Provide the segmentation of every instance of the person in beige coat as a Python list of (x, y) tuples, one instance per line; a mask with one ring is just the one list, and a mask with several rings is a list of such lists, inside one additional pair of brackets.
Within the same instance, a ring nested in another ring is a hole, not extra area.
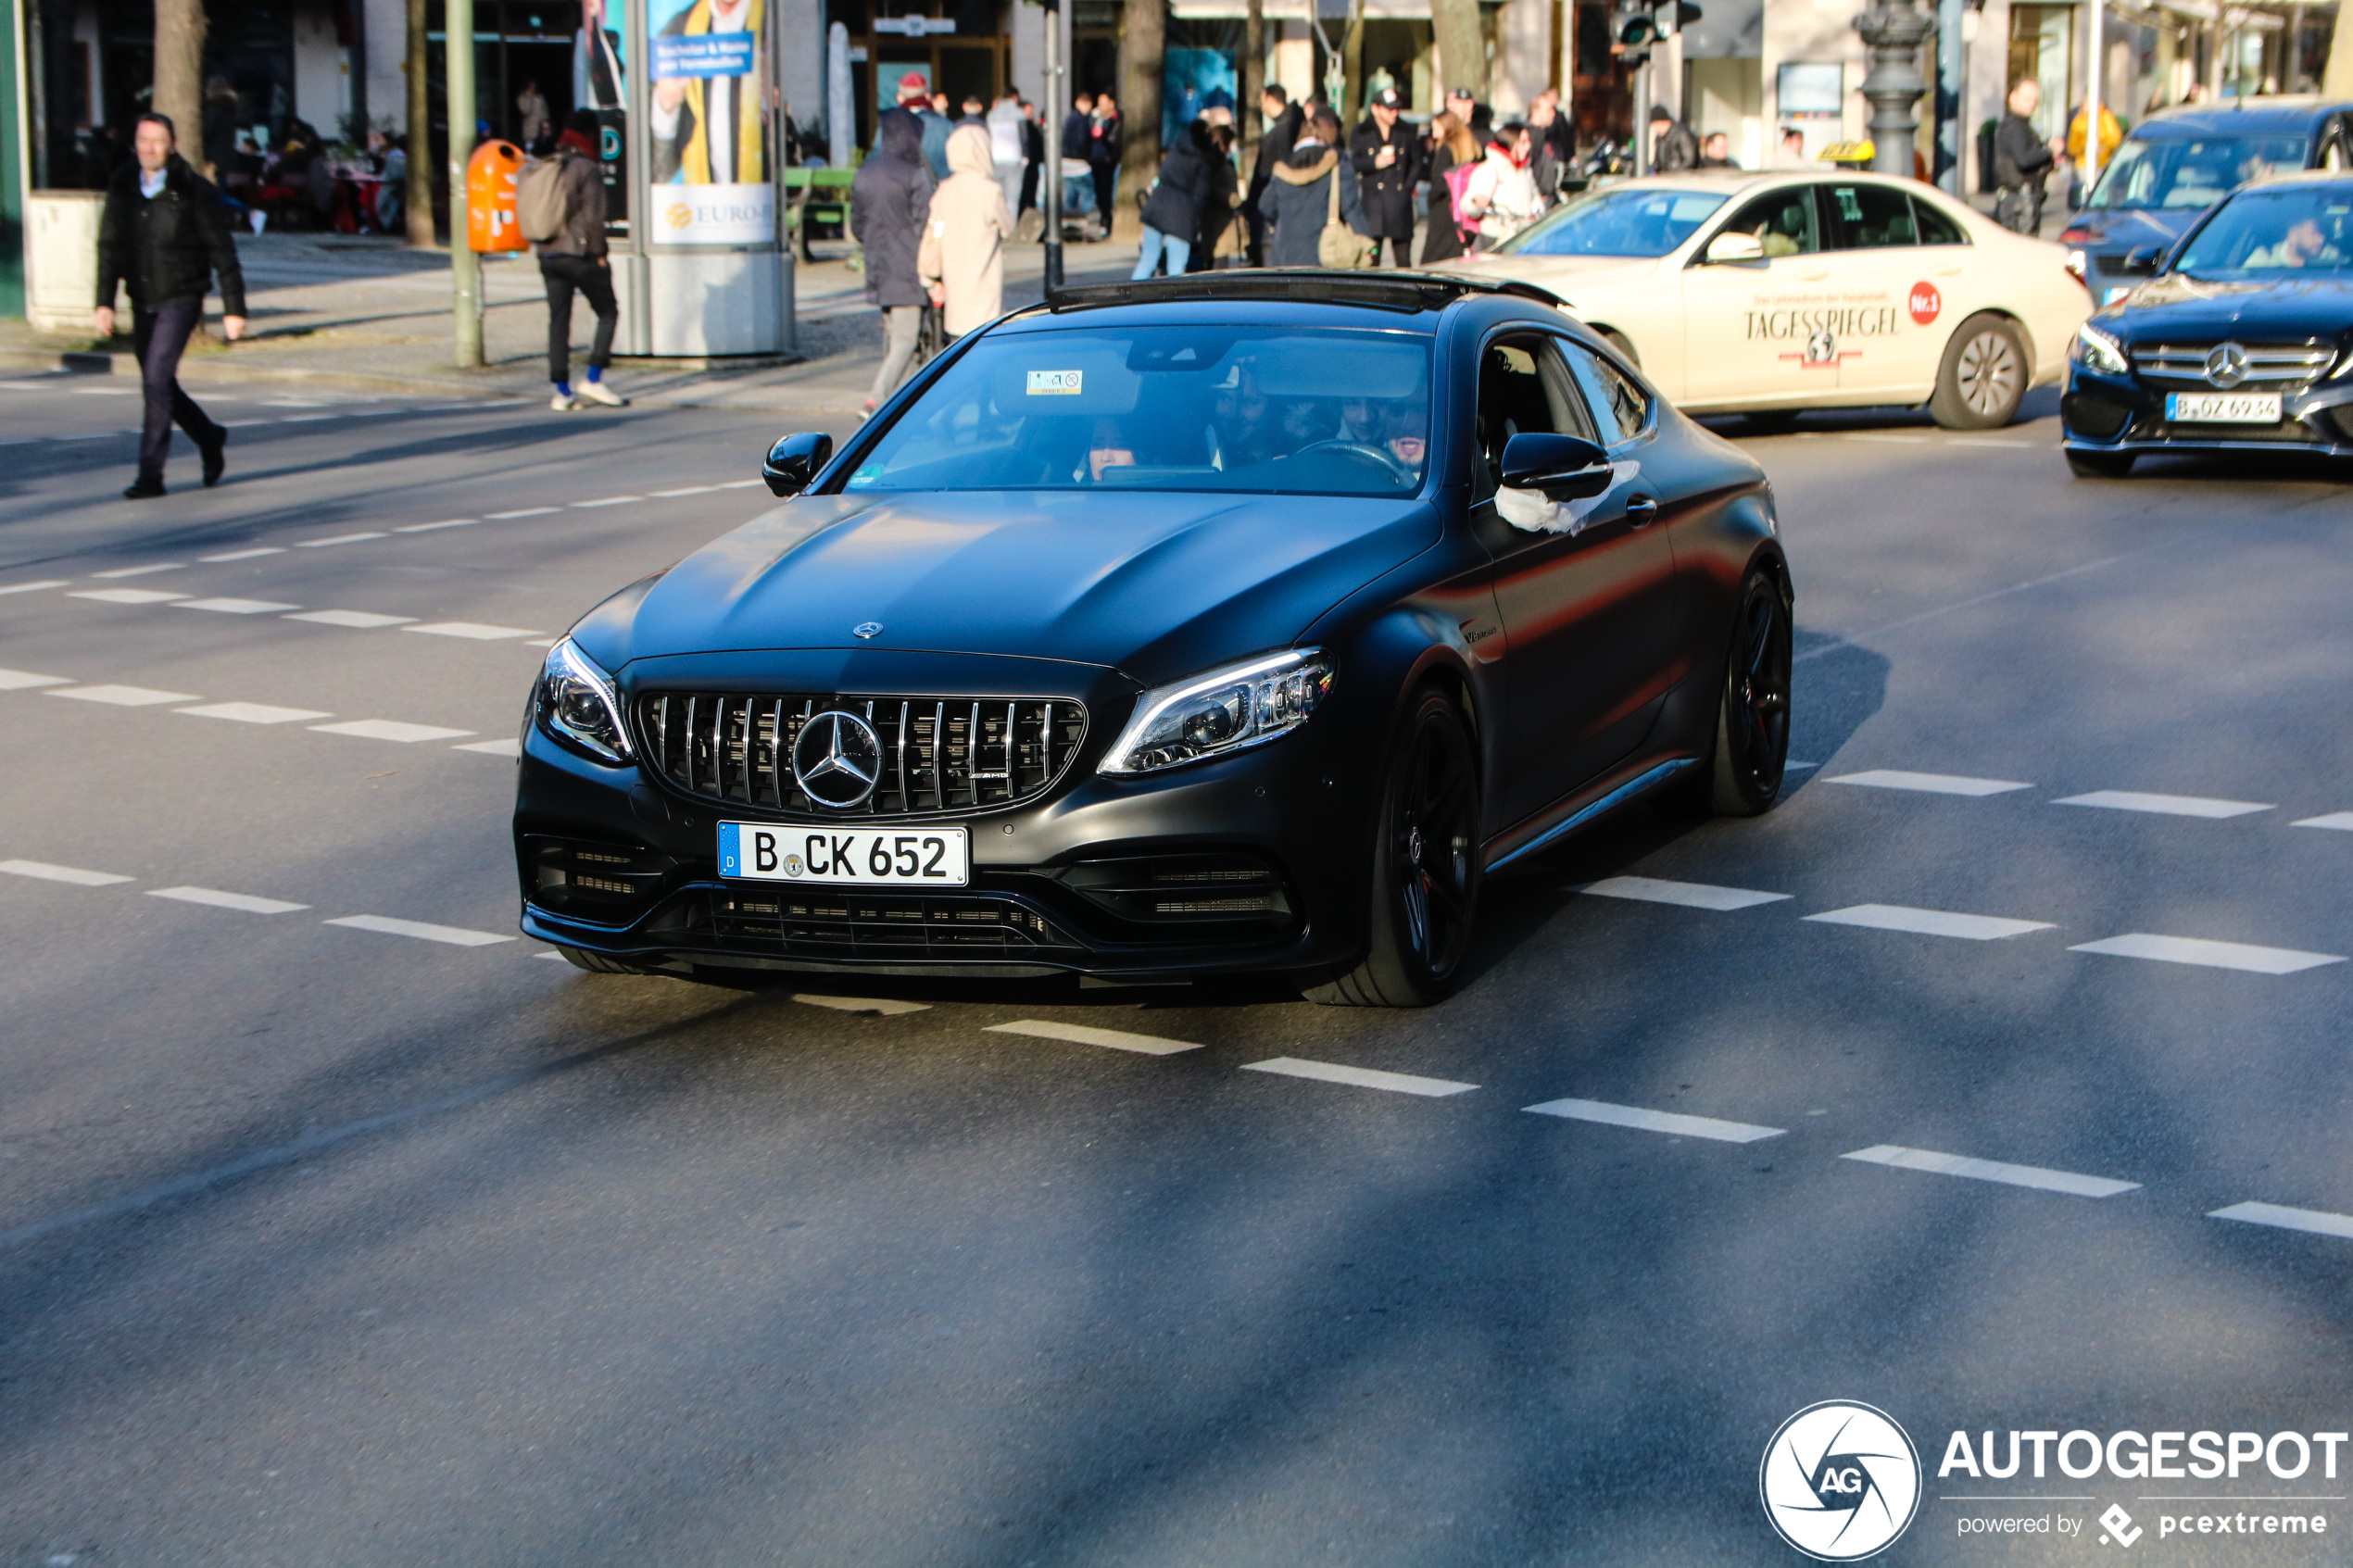
[(985, 325), (1002, 312), (1002, 243), (1015, 232), (996, 171), (989, 132), (978, 124), (960, 126), (948, 138), (946, 154), (950, 174), (931, 195), (929, 218), (919, 252), (918, 270), (935, 302), (942, 307), (946, 332), (953, 337)]

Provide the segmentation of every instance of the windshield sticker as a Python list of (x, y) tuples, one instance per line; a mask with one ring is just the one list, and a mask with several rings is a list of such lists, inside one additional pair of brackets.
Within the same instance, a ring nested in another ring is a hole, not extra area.
[(1078, 370), (1031, 370), (1026, 373), (1026, 395), (1076, 395), (1082, 393), (1083, 371)]

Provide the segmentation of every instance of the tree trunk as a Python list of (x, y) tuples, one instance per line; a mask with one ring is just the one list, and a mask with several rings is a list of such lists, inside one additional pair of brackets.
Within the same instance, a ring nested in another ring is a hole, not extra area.
[(406, 0), (407, 43), (404, 61), (407, 127), (405, 210), (408, 242), (414, 248), (432, 248), (436, 243), (435, 208), (433, 196), (434, 156), (430, 131), (429, 54), (426, 25), (426, 0)]
[(1114, 192), (1114, 237), (1122, 240), (1139, 239), (1141, 227), (1139, 195), (1156, 176), (1164, 152), (1161, 142), (1162, 105), (1164, 65), (1166, 0), (1125, 0), (1121, 40), (1122, 75), (1121, 112), (1126, 146)]
[(1364, 16), (1362, 0), (1352, 0), (1348, 24), (1341, 49), (1343, 89), (1337, 111), (1340, 125), (1343, 147), (1356, 122), (1365, 116), (1364, 56)]
[(1242, 169), (1247, 171), (1253, 167), (1252, 161), (1263, 130), (1260, 102), (1265, 88), (1265, 25), (1264, 0), (1248, 0), (1239, 86), (1240, 92), (1237, 111), (1237, 127)]
[(2347, 0), (2339, 0), (2336, 19), (2321, 90), (2324, 95), (2341, 96), (2353, 90), (2353, 7), (2348, 7)]
[(1455, 87), (1467, 87), (1478, 102), (1489, 100), (1485, 43), (1478, 0), (1430, 0), (1434, 38), (1444, 80), (1434, 87), (1433, 97), (1442, 104), (1444, 94)]
[(202, 128), (202, 64), (207, 21), (202, 0), (155, 0), (154, 62), (151, 107), (173, 122), (182, 155), (193, 167), (202, 169), (205, 160)]

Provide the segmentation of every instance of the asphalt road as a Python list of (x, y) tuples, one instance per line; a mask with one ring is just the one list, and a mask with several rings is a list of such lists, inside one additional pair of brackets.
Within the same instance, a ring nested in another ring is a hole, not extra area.
[[(1889, 1563), (2032, 1563), (2098, 1557), (2109, 1504), (2135, 1516), (2133, 1556), (2200, 1563), (2338, 1562), (2353, 1476), (1987, 1481), (1936, 1474), (1951, 1432), (2353, 1429), (2353, 1166), (2347, 1158), (2353, 832), (2347, 692), (2353, 559), (2343, 486), (2311, 473), (2182, 464), (2118, 483), (2070, 480), (2049, 416), (1974, 439), (1870, 417), (1748, 443), (1773, 475), (1798, 583), (1797, 782), (1768, 818), (1689, 828), (1635, 809), (1490, 893), (1474, 976), (1452, 1003), (1422, 1013), (1325, 1010), (1265, 989), (826, 985), (751, 992), (579, 972), (516, 935), (507, 755), (542, 647), (598, 597), (755, 514), (768, 418), (710, 410), (591, 412), (245, 394), (226, 484), (128, 503), (136, 402), (66, 377), (0, 384), (0, 1563), (1745, 1564), (1793, 1562), (1758, 1506), (1758, 1460), (1792, 1411), (1833, 1398), (1881, 1406), (1920, 1448), (1926, 1497)], [(2159, 1537), (2167, 1510), (2325, 1514), (2327, 1538)], [(2076, 1535), (1964, 1535), (1967, 1518), (2071, 1518)]]

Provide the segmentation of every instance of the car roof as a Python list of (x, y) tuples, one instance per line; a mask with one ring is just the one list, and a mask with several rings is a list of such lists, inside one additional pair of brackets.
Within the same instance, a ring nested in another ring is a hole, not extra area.
[(1033, 320), (1042, 311), (1055, 316), (1125, 307), (1242, 303), (1284, 304), (1416, 315), (1439, 311), (1467, 296), (1507, 296), (1553, 309), (1567, 308), (1562, 298), (1540, 285), (1505, 278), (1400, 270), (1334, 270), (1316, 268), (1265, 268), (1226, 270), (1051, 290), (1041, 305), (1019, 315)]
[(2353, 103), (2328, 99), (2315, 94), (2260, 97), (2226, 107), (2203, 105), (2175, 107), (2153, 112), (2133, 130), (2133, 139), (2158, 140), (2201, 136), (2309, 130), (2327, 115), (2353, 111)]

